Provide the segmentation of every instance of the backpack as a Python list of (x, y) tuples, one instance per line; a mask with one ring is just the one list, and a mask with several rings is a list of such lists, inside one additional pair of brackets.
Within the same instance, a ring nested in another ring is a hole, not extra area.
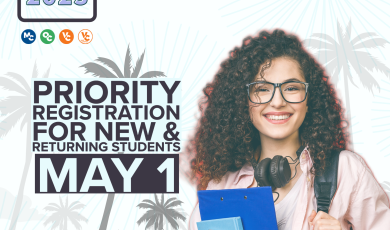
[(321, 176), (315, 176), (314, 183), (314, 188), (315, 196), (317, 200), (317, 212), (322, 211), (328, 214), (330, 204), (333, 197), (337, 188), (337, 181), (338, 169), (339, 155), (342, 150), (337, 148), (332, 150), (331, 159), (331, 163), (325, 170)]
[[(338, 165), (339, 161), (339, 155), (342, 149), (337, 148), (332, 150), (331, 160), (331, 164), (326, 168), (323, 174), (319, 176), (315, 176), (314, 183), (314, 188), (315, 196), (317, 200), (317, 213), (320, 211), (327, 213), (329, 212), (329, 206), (337, 188)], [(353, 230), (351, 226), (350, 230)]]

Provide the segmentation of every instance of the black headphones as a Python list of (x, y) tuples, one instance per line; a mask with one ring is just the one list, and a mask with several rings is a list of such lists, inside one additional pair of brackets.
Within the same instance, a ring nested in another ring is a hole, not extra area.
[[(271, 186), (273, 191), (276, 188), (280, 188), (285, 186), (289, 181), (295, 177), (297, 171), (295, 171), (295, 175), (291, 178), (291, 170), (289, 164), (295, 164), (298, 160), (298, 164), (296, 164), (295, 168), (296, 170), (297, 165), (299, 164), (299, 157), (304, 148), (303, 144), (296, 152), (297, 157), (294, 161), (290, 156), (285, 157), (278, 155), (274, 156), (272, 159), (268, 158), (264, 159), (258, 163), (254, 163), (256, 166), (254, 172), (254, 176), (257, 181), (258, 187), (265, 186)], [(294, 163), (289, 163), (287, 159), (289, 157)], [(259, 158), (260, 160), (260, 155)]]

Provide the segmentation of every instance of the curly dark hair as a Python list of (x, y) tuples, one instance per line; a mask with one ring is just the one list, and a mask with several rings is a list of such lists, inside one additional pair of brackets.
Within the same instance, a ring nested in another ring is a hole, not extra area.
[[(269, 67), (273, 59), (280, 57), (288, 57), (298, 62), (306, 80), (309, 84), (307, 102), (309, 109), (303, 122), (299, 129), (299, 134), (301, 142), (308, 147), (313, 163), (310, 173), (317, 175), (329, 164), (329, 155), (332, 149), (337, 148), (345, 149), (349, 134), (347, 130), (349, 123), (344, 117), (344, 110), (334, 88), (324, 70), (304, 48), (298, 37), (292, 34), (287, 34), (282, 30), (276, 29), (270, 33), (264, 30), (259, 32), (257, 37), (247, 36), (243, 41), (241, 47), (229, 51), (229, 58), (223, 61), (212, 82), (207, 84), (203, 89), (204, 96), (203, 101), (199, 102), (199, 108), (202, 113), (192, 142), (188, 142), (187, 148), (196, 150), (195, 158), (191, 160), (191, 166), (192, 178), (199, 177), (198, 189), (205, 189), (211, 179), (218, 183), (227, 171), (236, 171), (242, 168), (244, 164), (252, 160), (257, 147), (261, 145), (259, 132), (251, 122), (245, 84), (252, 82), (259, 71), (260, 66)], [(262, 67), (261, 73), (265, 70)]]

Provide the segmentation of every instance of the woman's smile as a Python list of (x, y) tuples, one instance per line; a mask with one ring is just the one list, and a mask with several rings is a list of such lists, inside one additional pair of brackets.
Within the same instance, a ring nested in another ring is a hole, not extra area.
[(286, 114), (284, 115), (264, 115), (263, 117), (269, 122), (273, 124), (283, 124), (289, 121), (291, 117), (294, 114)]

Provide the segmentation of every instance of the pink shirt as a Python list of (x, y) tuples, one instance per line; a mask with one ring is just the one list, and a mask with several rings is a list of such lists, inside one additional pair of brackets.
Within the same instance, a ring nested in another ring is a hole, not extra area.
[[(347, 230), (352, 226), (353, 230), (379, 230), (390, 229), (390, 219), (389, 198), (377, 181), (370, 169), (362, 158), (357, 154), (347, 150), (340, 151), (338, 174), (338, 186), (329, 208), (329, 215), (337, 219), (341, 224), (341, 228)], [(292, 230), (311, 230), (314, 228), (308, 225), (308, 218), (312, 210), (317, 211), (315, 194), (313, 185), (314, 177), (309, 171), (312, 165), (312, 161), (309, 153), (306, 147), (301, 154), (300, 159), (300, 166), (303, 172), (305, 179), (301, 186), (298, 198), (298, 202), (294, 214), (292, 226)], [(254, 170), (250, 163), (246, 163), (240, 170), (233, 172), (227, 172), (222, 179), (217, 185), (213, 180), (209, 182), (207, 190), (231, 189), (240, 188), (247, 188), (252, 184), (254, 176)], [(197, 230), (196, 222), (201, 221), (198, 201), (190, 217), (189, 224), (189, 230)]]

